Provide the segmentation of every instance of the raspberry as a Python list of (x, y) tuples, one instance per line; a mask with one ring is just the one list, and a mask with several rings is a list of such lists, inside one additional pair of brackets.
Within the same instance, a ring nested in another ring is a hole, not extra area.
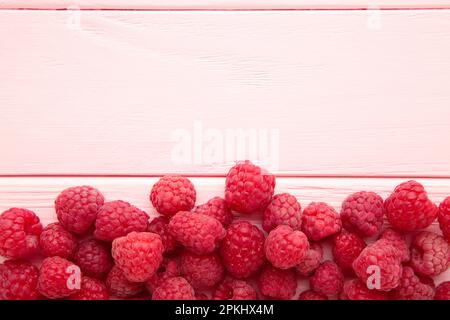
[(81, 280), (81, 284), (80, 291), (70, 296), (70, 300), (108, 300), (109, 296), (108, 291), (105, 285), (99, 280), (83, 276)]
[(207, 294), (203, 293), (195, 293), (195, 300), (209, 300), (209, 298)]
[(148, 291), (151, 293), (163, 282), (169, 278), (180, 276), (180, 271), (179, 262), (177, 258), (172, 258), (167, 257), (163, 259), (163, 260), (160, 266), (157, 271), (150, 279), (146, 281), (145, 285)]
[(308, 276), (312, 274), (317, 267), (321, 264), (323, 257), (323, 251), (322, 246), (318, 243), (310, 243), (310, 246), (305, 257), (296, 267), (298, 273), (302, 276)]
[(207, 215), (216, 218), (226, 229), (230, 225), (234, 218), (234, 217), (225, 200), (219, 197), (215, 197), (211, 199), (206, 203), (198, 206), (194, 209), (194, 212)]
[(438, 218), (440, 229), (441, 229), (443, 234), (450, 243), (450, 196), (449, 196), (440, 204), (439, 209)]
[(107, 277), (106, 281), (106, 285), (110, 294), (117, 297), (127, 298), (135, 296), (142, 292), (144, 289), (143, 283), (131, 282), (127, 280), (122, 270), (118, 266), (113, 266)]
[(78, 234), (82, 234), (88, 231), (93, 224), (97, 216), (98, 209), (104, 204), (104, 197), (98, 190), (90, 186), (76, 186), (78, 187), (73, 187), (63, 190), (58, 196), (55, 201), (55, 208), (58, 219), (62, 226), (69, 231)]
[(327, 297), (316, 292), (312, 290), (306, 290), (299, 294), (298, 300), (328, 300), (328, 298)]
[(213, 296), (213, 300), (257, 300), (257, 293), (255, 289), (247, 281), (234, 279), (230, 277), (226, 277), (222, 283), (220, 283), (214, 292)]
[(340, 268), (341, 267), (345, 271), (351, 271), (353, 262), (359, 255), (366, 246), (365, 241), (355, 234), (344, 230), (333, 238), (333, 243), (332, 252), (334, 260)]
[(287, 269), (285, 270), (277, 269), (270, 265), (266, 265), (263, 269), (259, 277), (258, 281), (258, 285), (261, 293), (265, 296), (270, 298), (275, 299), (289, 300), (295, 295), (297, 287), (297, 281), (295, 273), (293, 269)]
[(394, 228), (403, 231), (414, 231), (428, 227), (435, 219), (437, 215), (438, 209), (434, 203), (429, 198), (423, 186), (419, 183), (415, 181), (407, 181), (396, 187), (394, 191), (386, 200), (384, 205), (385, 207), (387, 218)]
[(212, 217), (202, 214), (198, 214), (185, 211), (180, 211), (174, 216), (172, 218), (169, 223), (169, 232), (175, 239), (192, 252), (198, 254), (205, 254), (213, 252), (218, 246), (221, 240), (225, 237), (226, 231), (218, 220)]
[(245, 213), (262, 212), (270, 202), (274, 193), (275, 183), (275, 176), (269, 173), (264, 171), (259, 167), (246, 160), (246, 161), (237, 163), (234, 167), (231, 168), (226, 177), (225, 199), (231, 209), (240, 213)]
[(342, 227), (340, 218), (337, 212), (333, 208), (322, 202), (313, 202), (306, 207), (303, 213), (302, 220), (302, 231), (307, 235), (308, 239), (314, 241), (318, 241), (322, 239), (332, 235), (340, 232)]
[(160, 236), (154, 233), (142, 232), (131, 232), (126, 236), (115, 239), (112, 244), (112, 255), (117, 266), (121, 269), (128, 280), (135, 282), (143, 282), (149, 279), (158, 269), (162, 261), (164, 248)]
[(164, 245), (165, 253), (171, 253), (175, 251), (178, 247), (178, 243), (177, 242), (174, 238), (169, 232), (168, 227), (169, 222), (166, 218), (161, 216), (162, 217), (157, 217), (152, 220), (149, 225), (147, 231), (150, 232), (160, 235), (163, 245)]
[(263, 217), (262, 225), (264, 230), (269, 233), (273, 229), (279, 225), (286, 225), (290, 226), (294, 230), (301, 230), (301, 207), (297, 200), (294, 196), (287, 193), (282, 193), (274, 196), (264, 212)]
[[(370, 286), (380, 286), (376, 290), (388, 291), (397, 287), (399, 283), (402, 271), (401, 258), (398, 251), (389, 240), (381, 239), (366, 247), (356, 259), (353, 263), (353, 269), (362, 282), (367, 284), (370, 283)], [(371, 283), (372, 279), (375, 283)]]
[(77, 240), (71, 233), (67, 231), (58, 223), (53, 223), (46, 226), (43, 230), (40, 236), (39, 242), (41, 251), (44, 255), (48, 257), (53, 256), (58, 256), (69, 259), (73, 256), (74, 251), (77, 245)]
[(0, 264), (0, 300), (38, 300), (39, 294), (37, 287), (39, 274), (39, 270), (34, 266), (28, 262), (19, 260), (8, 260)]
[(223, 263), (227, 271), (233, 276), (237, 278), (246, 278), (257, 272), (263, 265), (265, 260), (264, 245), (265, 238), (263, 232), (257, 227), (246, 221), (235, 221), (230, 226), (225, 237), (222, 242), (220, 250)]
[(81, 281), (81, 273), (78, 266), (67, 260), (57, 256), (49, 257), (43, 260), (40, 270), (38, 284), (39, 292), (48, 298), (53, 299), (57, 299), (66, 297), (78, 291), (76, 281)]
[(170, 217), (180, 211), (190, 211), (194, 206), (196, 198), (196, 192), (194, 186), (190, 180), (184, 177), (178, 176), (163, 176), (158, 182), (153, 185), (150, 195), (150, 200), (155, 208), (159, 213)]
[(344, 277), (340, 269), (337, 264), (331, 261), (325, 261), (315, 270), (314, 274), (310, 279), (310, 285), (311, 289), (320, 294), (328, 297), (337, 295), (341, 292), (343, 287)]
[(356, 234), (361, 237), (369, 237), (373, 236), (379, 232), (383, 223), (384, 213), (383, 200), (377, 193), (372, 192), (361, 191), (352, 194), (345, 199), (342, 205), (341, 214), (342, 224), (345, 229)]
[(443, 282), (436, 287), (434, 299), (437, 300), (450, 300), (450, 281), (445, 281), (447, 282)]
[(341, 300), (389, 300), (388, 296), (385, 292), (368, 289), (366, 285), (358, 279), (353, 279), (345, 282), (343, 288), (342, 297), (341, 295)]
[(220, 257), (216, 252), (208, 255), (197, 255), (185, 250), (181, 255), (180, 262), (181, 275), (196, 289), (198, 288), (211, 287), (215, 285), (222, 280), (225, 271), (220, 259)]
[(173, 277), (169, 278), (162, 282), (160, 286), (153, 291), (152, 300), (195, 300), (195, 293), (193, 288), (185, 278), (179, 277)]
[(434, 285), (431, 279), (422, 279), (416, 275), (411, 267), (404, 267), (399, 285), (393, 292), (393, 297), (397, 300), (432, 300), (434, 296), (434, 292), (435, 290)]
[(265, 242), (265, 254), (267, 259), (271, 262), (274, 267), (282, 269), (287, 269), (295, 266), (300, 263), (307, 253), (309, 249), (309, 245), (308, 240), (304, 233), (298, 230), (294, 231), (290, 226), (284, 225), (280, 225), (271, 231)]
[(148, 214), (125, 201), (118, 200), (105, 203), (99, 210), (95, 224), (95, 230), (94, 234), (97, 239), (107, 241), (111, 241), (119, 237), (125, 236), (132, 231), (139, 232), (143, 232), (147, 230), (148, 226)]
[(81, 269), (84, 275), (91, 277), (102, 279), (106, 277), (113, 265), (113, 261), (111, 255), (111, 249), (109, 245), (94, 239), (88, 239), (79, 243), (79, 244), (74, 254), (74, 261)]
[(42, 226), (39, 219), (34, 212), (26, 209), (16, 208), (12, 208), (0, 214), (0, 255), (9, 258), (23, 258), (32, 255), (38, 251), (39, 243), (39, 236), (42, 231)]
[(400, 257), (402, 262), (406, 262), (410, 260), (410, 251), (407, 243), (405, 237), (391, 228), (387, 228), (389, 229), (384, 230), (382, 234), (380, 235), (379, 239), (385, 239), (391, 242), (391, 243), (399, 252)]
[(411, 247), (411, 266), (418, 275), (425, 276), (436, 276), (447, 270), (450, 257), (450, 247), (446, 240), (441, 236), (431, 232), (423, 231), (415, 235), (412, 240)]

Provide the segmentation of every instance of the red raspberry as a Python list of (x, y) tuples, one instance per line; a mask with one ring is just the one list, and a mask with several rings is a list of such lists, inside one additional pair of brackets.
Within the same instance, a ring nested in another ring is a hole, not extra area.
[(310, 279), (310, 285), (311, 289), (322, 295), (328, 296), (328, 297), (337, 295), (341, 292), (343, 287), (344, 277), (341, 270), (335, 262), (329, 261), (325, 261), (315, 270), (314, 274)]
[(107, 277), (106, 281), (106, 285), (110, 294), (117, 297), (126, 298), (132, 297), (137, 295), (143, 291), (144, 287), (143, 283), (131, 282), (127, 280), (122, 270), (117, 266), (113, 266)]
[(265, 242), (265, 254), (267, 259), (271, 262), (274, 267), (282, 269), (287, 269), (295, 266), (301, 262), (305, 257), (309, 249), (309, 245), (308, 240), (304, 233), (298, 230), (294, 231), (290, 226), (284, 225), (280, 225), (271, 231)]
[(97, 216), (98, 209), (104, 204), (104, 197), (98, 190), (90, 186), (76, 186), (78, 187), (73, 187), (63, 190), (58, 196), (55, 201), (55, 208), (58, 219), (62, 226), (69, 231), (78, 234), (82, 234), (88, 231), (93, 224)]
[(185, 278), (179, 277), (173, 277), (165, 280), (159, 287), (155, 289), (152, 296), (152, 300), (195, 300), (195, 293), (193, 288)]
[(164, 248), (160, 236), (154, 233), (142, 232), (131, 232), (126, 236), (115, 239), (112, 244), (112, 255), (117, 266), (123, 271), (126, 278), (131, 281), (136, 282), (144, 282), (150, 278), (158, 269), (162, 261)]
[(150, 200), (155, 208), (159, 213), (170, 217), (180, 211), (190, 211), (194, 206), (196, 198), (196, 192), (194, 186), (190, 180), (184, 177), (178, 176), (163, 176), (158, 182), (153, 185), (150, 195)]
[(297, 200), (294, 196), (287, 193), (282, 193), (274, 196), (264, 212), (262, 225), (264, 230), (269, 233), (273, 229), (279, 225), (286, 225), (290, 226), (294, 230), (301, 230), (301, 207)]
[(180, 268), (178, 259), (173, 257), (165, 257), (163, 261), (155, 274), (145, 283), (147, 290), (151, 293), (166, 280), (169, 278), (180, 276)]
[(387, 293), (380, 291), (368, 289), (366, 285), (358, 279), (352, 279), (354, 280), (349, 280), (344, 283), (342, 295), (340, 300), (389, 300)]
[(0, 214), (0, 255), (9, 258), (23, 258), (32, 255), (38, 251), (39, 243), (39, 236), (42, 231), (42, 226), (38, 217), (30, 210), (18, 208), (12, 208)]
[(433, 280), (429, 278), (427, 279), (422, 279), (416, 275), (411, 267), (404, 267), (399, 285), (393, 292), (393, 297), (397, 300), (433, 300), (435, 291)]
[(228, 229), (225, 237), (222, 242), (220, 250), (223, 263), (228, 272), (233, 276), (237, 278), (246, 278), (257, 272), (263, 265), (265, 260), (264, 245), (265, 238), (263, 232), (257, 227), (246, 221), (234, 221)]
[(386, 200), (384, 204), (388, 220), (394, 228), (403, 231), (414, 231), (428, 227), (435, 219), (437, 215), (438, 209), (434, 203), (429, 198), (423, 186), (419, 183), (415, 181), (407, 181), (396, 187), (394, 191)]
[(111, 255), (111, 250), (110, 245), (107, 244), (94, 239), (88, 239), (79, 243), (79, 244), (74, 254), (74, 261), (81, 269), (84, 275), (91, 277), (98, 278), (102, 279), (106, 277), (113, 265), (113, 261)]
[(440, 204), (439, 209), (438, 218), (440, 229), (441, 229), (443, 234), (450, 243), (450, 196), (449, 196)]
[(289, 300), (295, 295), (297, 287), (297, 281), (295, 273), (293, 269), (289, 269), (283, 270), (275, 268), (270, 265), (266, 265), (263, 269), (260, 275), (258, 280), (258, 284), (261, 294), (267, 297), (274, 299)]
[(274, 193), (275, 183), (275, 176), (263, 170), (259, 167), (247, 160), (243, 162), (239, 162), (233, 167), (229, 171), (226, 178), (225, 199), (231, 209), (240, 213), (245, 213), (262, 212), (270, 202)]
[(0, 300), (38, 300), (39, 294), (37, 287), (39, 274), (39, 270), (29, 262), (17, 260), (8, 260), (0, 264)]
[(234, 218), (232, 213), (225, 200), (219, 197), (215, 197), (211, 199), (206, 203), (198, 206), (194, 209), (194, 213), (204, 214), (216, 218), (226, 229), (230, 225)]
[(224, 275), (225, 271), (221, 261), (220, 257), (216, 252), (208, 255), (197, 255), (188, 251), (185, 251), (181, 254), (180, 263), (181, 274), (195, 289), (214, 286), (221, 281)]
[(352, 194), (345, 199), (342, 205), (341, 216), (343, 227), (349, 231), (355, 233), (361, 237), (369, 237), (373, 236), (379, 232), (383, 223), (384, 213), (383, 200), (377, 193), (372, 192), (361, 191)]
[(302, 276), (308, 276), (312, 274), (317, 267), (321, 264), (323, 257), (323, 251), (322, 246), (318, 243), (310, 243), (310, 246), (308, 251), (305, 257), (296, 267), (298, 273)]
[(213, 296), (213, 300), (257, 300), (257, 293), (255, 289), (247, 281), (234, 279), (230, 277), (226, 277), (222, 283), (220, 283), (214, 292)]
[(436, 276), (447, 270), (449, 264), (450, 254), (450, 247), (446, 240), (441, 236), (431, 232), (423, 231), (415, 235), (412, 240), (411, 247), (411, 266), (418, 275), (425, 276)]
[(358, 277), (369, 287), (375, 288), (382, 291), (388, 291), (397, 287), (399, 283), (402, 271), (401, 258), (397, 249), (393, 247), (391, 242), (385, 239), (381, 239), (366, 247), (356, 259), (353, 263), (353, 268)]
[(195, 300), (209, 300), (209, 298), (207, 294), (203, 293), (195, 293)]
[(70, 296), (70, 300), (108, 300), (109, 296), (108, 291), (105, 285), (99, 280), (83, 276), (81, 280), (81, 286), (80, 291)]
[(447, 282), (443, 282), (436, 287), (434, 299), (437, 300), (450, 300), (450, 281), (445, 281)]
[(299, 294), (298, 300), (328, 300), (328, 298), (326, 296), (318, 294), (318, 293), (312, 290), (306, 290)]
[(332, 252), (334, 260), (340, 268), (341, 267), (344, 271), (352, 271), (352, 265), (354, 261), (359, 255), (366, 246), (365, 241), (355, 234), (344, 230), (333, 238), (333, 243)]
[(66, 297), (78, 291), (81, 280), (81, 272), (78, 266), (67, 260), (57, 256), (49, 257), (43, 260), (40, 271), (38, 282), (38, 288), (40, 293), (50, 299), (57, 299)]
[(221, 240), (225, 237), (226, 231), (218, 220), (210, 216), (184, 211), (180, 211), (174, 216), (172, 218), (169, 223), (169, 232), (175, 239), (192, 252), (198, 254), (205, 254), (213, 252), (218, 246)]
[(53, 223), (46, 226), (41, 233), (39, 241), (40, 245), (41, 251), (44, 255), (48, 257), (53, 256), (58, 256), (69, 259), (73, 256), (74, 251), (77, 245), (77, 240), (71, 233), (66, 230), (58, 223)]
[(410, 260), (410, 251), (407, 243), (405, 237), (391, 228), (387, 228), (389, 229), (384, 230), (382, 234), (380, 235), (379, 239), (385, 239), (391, 242), (391, 243), (399, 252), (400, 257), (402, 262), (406, 262)]
[(139, 232), (145, 232), (148, 227), (148, 214), (125, 201), (118, 200), (105, 203), (99, 210), (95, 224), (95, 230), (94, 234), (97, 239), (105, 241), (111, 241), (119, 237), (125, 236), (132, 231)]
[(340, 218), (337, 212), (333, 208), (322, 202), (313, 202), (305, 208), (303, 213), (302, 220), (302, 231), (307, 235), (308, 239), (314, 241), (318, 241), (332, 235), (340, 232), (342, 227)]
[(169, 222), (167, 218), (160, 216), (162, 217), (157, 217), (152, 220), (149, 225), (147, 231), (153, 233), (160, 235), (162, 241), (164, 246), (165, 252), (166, 253), (171, 253), (175, 251), (178, 247), (178, 243), (177, 242), (174, 238), (169, 232), (168, 226)]

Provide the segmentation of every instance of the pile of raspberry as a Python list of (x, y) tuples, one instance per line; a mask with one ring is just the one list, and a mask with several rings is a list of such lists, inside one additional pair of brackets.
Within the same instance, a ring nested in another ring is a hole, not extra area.
[[(450, 196), (438, 206), (430, 200), (423, 186), (414, 180), (399, 184), (385, 200), (375, 192), (361, 191), (347, 196), (339, 210), (323, 202), (313, 202), (302, 208), (297, 198), (289, 193), (275, 193), (276, 180), (274, 175), (247, 160), (234, 165), (226, 176), (224, 194), (196, 206), (197, 191), (191, 181), (185, 177), (172, 175), (162, 177), (149, 191), (149, 200), (156, 213), (150, 214), (123, 200), (106, 200), (101, 192), (92, 186), (77, 186), (63, 190), (57, 197), (54, 204), (57, 221), (44, 227), (35, 213), (23, 208), (12, 208), (0, 214), (0, 255), (5, 258), (0, 265), (0, 300), (70, 299), (75, 300), (137, 299), (168, 300), (246, 300), (269, 299), (298, 300), (450, 300), (450, 281), (435, 284), (434, 279), (447, 271), (450, 259)], [(436, 219), (443, 234), (426, 230)], [(298, 282), (308, 280), (309, 288), (299, 289)]]

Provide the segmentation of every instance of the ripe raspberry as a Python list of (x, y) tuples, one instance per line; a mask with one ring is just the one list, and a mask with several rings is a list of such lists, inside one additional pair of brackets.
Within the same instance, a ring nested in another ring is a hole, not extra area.
[(263, 232), (257, 227), (246, 221), (234, 221), (228, 229), (225, 237), (222, 242), (220, 250), (223, 263), (228, 272), (233, 276), (237, 278), (246, 278), (254, 274), (263, 266), (265, 259), (264, 244), (265, 238)]
[(224, 275), (225, 271), (220, 259), (220, 257), (216, 252), (208, 255), (197, 255), (185, 250), (181, 255), (180, 262), (181, 274), (195, 289), (214, 286), (221, 281)]
[(0, 264), (0, 300), (38, 300), (39, 294), (37, 287), (39, 274), (39, 270), (34, 266), (26, 261), (16, 260), (8, 260)]
[(263, 269), (260, 275), (258, 280), (258, 284), (261, 294), (272, 299), (276, 299), (289, 300), (295, 295), (297, 287), (297, 281), (295, 273), (293, 269), (287, 269), (285, 270), (277, 269), (270, 265), (266, 265)]
[(231, 209), (240, 213), (245, 213), (262, 212), (270, 202), (274, 193), (275, 183), (275, 176), (263, 170), (259, 167), (246, 160), (247, 161), (237, 163), (234, 167), (231, 168), (226, 177), (225, 199)]
[(438, 209), (434, 203), (429, 198), (423, 186), (419, 183), (415, 181), (407, 181), (396, 187), (394, 191), (386, 200), (384, 205), (388, 219), (394, 228), (403, 231), (414, 231), (428, 227), (435, 219), (437, 215)]
[(169, 223), (169, 232), (175, 239), (192, 252), (198, 254), (205, 254), (213, 252), (218, 246), (221, 240), (225, 237), (226, 231), (218, 220), (210, 216), (184, 211), (180, 211), (174, 216), (172, 218)]
[(104, 204), (104, 197), (98, 190), (90, 186), (78, 186), (65, 189), (58, 196), (55, 201), (55, 208), (58, 219), (62, 226), (69, 231), (78, 234), (82, 234), (88, 231), (93, 224), (97, 216), (98, 209)]
[(161, 238), (163, 245), (164, 245), (165, 253), (171, 253), (175, 251), (178, 247), (178, 243), (174, 238), (169, 232), (168, 227), (169, 221), (164, 217), (160, 216), (153, 219), (149, 225), (147, 231), (153, 233), (158, 234)]
[(79, 244), (74, 254), (74, 261), (81, 269), (84, 275), (91, 277), (102, 279), (106, 277), (113, 265), (113, 261), (111, 255), (111, 250), (110, 245), (99, 241), (94, 239), (88, 239), (79, 243)]
[(333, 238), (333, 243), (332, 252), (334, 260), (340, 268), (341, 267), (344, 271), (352, 271), (352, 265), (354, 261), (359, 255), (366, 246), (365, 241), (355, 234), (344, 230)]
[(318, 241), (322, 239), (332, 235), (340, 232), (342, 227), (340, 218), (337, 212), (333, 208), (322, 202), (313, 202), (305, 208), (302, 217), (302, 231), (307, 235), (308, 239), (314, 241)]
[[(384, 239), (380, 239), (365, 248), (353, 263), (353, 269), (362, 282), (367, 284), (369, 279), (370, 286), (377, 286), (378, 285), (376, 277), (372, 277), (372, 275), (379, 275), (379, 290), (384, 291), (388, 291), (397, 287), (399, 283), (402, 271), (401, 258), (398, 251), (389, 240)], [(375, 283), (370, 282), (374, 279)]]
[(30, 210), (18, 208), (12, 208), (0, 214), (0, 255), (9, 258), (13, 258), (15, 259), (27, 257), (37, 252), (39, 244), (39, 236), (42, 231), (42, 226), (38, 217)]
[(195, 293), (195, 300), (210, 300), (207, 294), (203, 293)]
[(152, 296), (152, 300), (195, 300), (195, 294), (194, 290), (187, 280), (181, 277), (173, 277), (164, 281), (159, 287), (155, 289)]
[(95, 224), (95, 230), (94, 234), (97, 239), (105, 241), (111, 241), (119, 237), (125, 236), (132, 231), (139, 232), (145, 232), (148, 227), (148, 214), (125, 201), (118, 200), (105, 203), (99, 210)]
[(126, 298), (132, 297), (137, 295), (143, 291), (144, 287), (143, 283), (131, 282), (127, 280), (122, 270), (117, 266), (113, 266), (107, 277), (106, 281), (106, 285), (110, 294), (117, 297)]
[(314, 274), (310, 279), (310, 285), (311, 289), (322, 295), (328, 296), (328, 297), (337, 295), (341, 292), (343, 287), (344, 277), (341, 270), (335, 262), (329, 261), (325, 261), (315, 270)]
[(225, 200), (219, 197), (215, 197), (211, 199), (206, 203), (198, 206), (194, 209), (194, 213), (204, 214), (216, 218), (226, 229), (230, 225), (234, 218), (232, 213)]
[(266, 257), (273, 266), (280, 269), (287, 269), (298, 265), (305, 257), (309, 249), (309, 243), (306, 236), (303, 232), (296, 230), (295, 232), (290, 226), (284, 225), (280, 225), (271, 231), (265, 242), (265, 253)]
[(317, 267), (321, 264), (323, 257), (323, 251), (322, 246), (318, 243), (310, 243), (310, 246), (308, 251), (305, 257), (296, 267), (298, 273), (302, 276), (308, 276), (312, 274)]
[(144, 282), (150, 278), (158, 269), (162, 261), (164, 248), (160, 236), (154, 233), (142, 232), (131, 232), (126, 236), (115, 239), (112, 244), (112, 255), (117, 266), (121, 269), (128, 280), (135, 282)]
[(247, 281), (234, 279), (230, 277), (226, 277), (222, 283), (220, 283), (214, 292), (213, 296), (213, 300), (257, 300), (257, 293), (253, 286), (248, 283)]
[(449, 196), (440, 204), (439, 208), (438, 219), (440, 228), (445, 238), (450, 242), (450, 196)]
[(108, 291), (105, 285), (99, 280), (83, 276), (81, 280), (81, 287), (79, 291), (69, 297), (70, 300), (108, 300), (109, 296)]
[(58, 223), (53, 223), (46, 226), (43, 230), (40, 236), (39, 242), (41, 251), (44, 255), (48, 257), (53, 256), (59, 256), (63, 258), (70, 259), (73, 255), (75, 249), (77, 245), (77, 240), (71, 233), (66, 230)]
[(184, 177), (178, 176), (163, 176), (158, 182), (153, 185), (150, 195), (150, 200), (155, 208), (159, 213), (170, 217), (180, 211), (190, 211), (194, 206), (196, 198), (196, 192), (194, 186), (190, 180)]
[(286, 225), (290, 226), (294, 230), (301, 230), (301, 207), (297, 200), (294, 196), (287, 193), (282, 193), (274, 196), (264, 212), (262, 225), (264, 230), (269, 233), (273, 229), (279, 225)]
[(345, 282), (343, 287), (343, 291), (341, 296), (341, 300), (389, 300), (387, 293), (380, 291), (368, 289), (366, 285), (358, 279), (353, 279)]
[(391, 228), (387, 228), (389, 229), (384, 230), (382, 234), (380, 235), (379, 239), (385, 239), (391, 242), (391, 243), (399, 252), (400, 257), (402, 262), (406, 262), (410, 260), (410, 251), (407, 243), (405, 237)]
[(306, 290), (299, 294), (298, 300), (328, 300), (328, 298), (326, 296), (319, 294), (316, 292), (312, 290)]
[(384, 213), (383, 200), (377, 193), (372, 192), (361, 191), (352, 194), (343, 201), (341, 212), (341, 216), (343, 227), (347, 230), (356, 234), (361, 237), (369, 237), (373, 236), (379, 232), (383, 223)]
[(437, 300), (450, 300), (450, 281), (445, 281), (447, 282), (443, 282), (436, 287), (434, 299)]
[(43, 260), (40, 271), (38, 282), (38, 289), (41, 294), (51, 299), (57, 299), (67, 297), (80, 289), (77, 288), (76, 281), (81, 281), (81, 272), (78, 266), (67, 260), (57, 256), (49, 257)]
[(178, 259), (174, 257), (165, 257), (162, 262), (156, 273), (148, 280), (145, 283), (147, 290), (151, 293), (165, 281), (169, 278), (180, 276), (180, 268)]
[(447, 270), (449, 264), (450, 254), (450, 247), (446, 240), (441, 236), (431, 232), (423, 231), (415, 235), (412, 240), (411, 247), (411, 266), (418, 275), (425, 276), (436, 276)]
[(411, 267), (404, 267), (399, 285), (393, 292), (393, 297), (397, 300), (431, 300), (434, 298), (434, 294), (435, 290), (433, 281), (430, 278), (426, 279), (422, 279), (416, 275)]

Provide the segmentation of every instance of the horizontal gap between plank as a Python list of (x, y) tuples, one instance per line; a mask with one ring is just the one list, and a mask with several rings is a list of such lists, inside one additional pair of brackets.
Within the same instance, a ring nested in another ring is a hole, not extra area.
[(78, 11), (76, 10), (85, 11), (155, 11), (159, 12), (164, 11), (172, 11), (195, 12), (199, 11), (206, 12), (210, 11), (211, 12), (254, 11), (366, 11), (373, 10), (396, 11), (403, 11), (446, 10), (450, 9), (450, 5), (444, 5), (446, 6), (430, 7), (367, 7), (367, 6), (347, 8), (313, 8), (315, 7), (307, 8), (228, 8), (164, 8), (101, 8), (19, 8), (21, 7), (13, 8), (0, 8), (0, 11), (59, 11)]

